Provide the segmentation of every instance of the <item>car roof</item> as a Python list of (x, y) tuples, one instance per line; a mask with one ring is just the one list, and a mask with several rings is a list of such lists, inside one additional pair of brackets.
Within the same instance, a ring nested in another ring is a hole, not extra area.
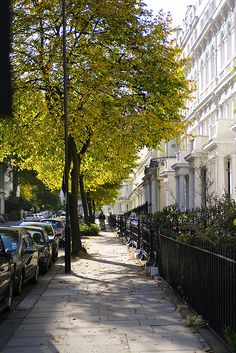
[[(23, 222), (19, 225), (22, 226), (28, 226), (26, 225), (32, 226), (36, 226), (41, 227), (43, 226), (44, 228), (45, 224), (46, 223), (40, 222)], [(51, 226), (50, 222), (49, 224), (48, 222), (47, 226)]]
[[(5, 226), (1, 226), (0, 229), (0, 233), (6, 232), (6, 231), (10, 233), (11, 232), (12, 233), (16, 233), (16, 231), (17, 229), (12, 228), (14, 227), (7, 226), (3, 227)], [(19, 233), (18, 231), (17, 233)]]
[(25, 230), (30, 229), (37, 230), (42, 232), (43, 231), (41, 227), (28, 225), (20, 225), (16, 226), (12, 226), (12, 228), (14, 228), (27, 229)]
[(8, 226), (1, 226), (0, 229), (0, 235), (5, 232), (6, 233), (11, 233), (20, 235), (23, 233), (20, 231), (21, 229)]
[(48, 222), (46, 221), (50, 222), (54, 222), (54, 221), (58, 222), (62, 222), (63, 224), (64, 220), (63, 219), (57, 218), (43, 218), (43, 220), (42, 218), (40, 222)]
[(8, 226), (0, 226), (0, 231), (7, 230), (12, 231), (12, 227)]

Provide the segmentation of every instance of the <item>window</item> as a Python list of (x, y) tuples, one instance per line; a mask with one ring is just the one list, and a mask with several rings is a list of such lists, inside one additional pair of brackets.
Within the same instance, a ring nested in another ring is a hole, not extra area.
[(206, 53), (205, 69), (205, 79), (206, 85), (208, 84), (209, 80), (209, 65), (210, 67), (209, 62), (209, 53)]
[(1, 238), (0, 239), (0, 255), (3, 255), (4, 253), (4, 248)]
[(224, 119), (224, 108), (222, 104), (219, 108), (219, 117), (220, 119)]
[(213, 45), (211, 49), (210, 65), (211, 79), (213, 79), (215, 75), (215, 51)]
[(199, 135), (202, 136), (203, 134), (203, 127), (202, 123), (200, 124), (199, 125)]
[(211, 1), (210, 6), (210, 12), (212, 15), (215, 9), (215, 1), (213, 1), (215, 0)]
[(18, 233), (8, 232), (3, 232), (5, 233), (1, 233), (1, 237), (5, 248), (5, 250), (9, 250), (13, 252), (15, 252), (17, 250), (18, 246)]
[(221, 67), (223, 67), (225, 63), (225, 35), (223, 32), (221, 35), (221, 42), (220, 46), (221, 56)]
[(232, 35), (231, 24), (228, 24), (227, 37), (227, 60), (229, 61), (232, 55)]
[(204, 84), (204, 68), (203, 61), (201, 61), (200, 68), (200, 87), (202, 91)]
[(232, 106), (233, 112), (233, 119), (236, 119), (236, 99), (232, 101), (232, 102), (233, 108)]

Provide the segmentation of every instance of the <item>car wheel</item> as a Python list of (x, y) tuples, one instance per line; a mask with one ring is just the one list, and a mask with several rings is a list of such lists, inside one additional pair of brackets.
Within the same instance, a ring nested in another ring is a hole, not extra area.
[(24, 276), (22, 271), (19, 276), (19, 278), (15, 286), (14, 290), (14, 294), (19, 295), (21, 294), (22, 290), (23, 283), (24, 281)]
[(35, 271), (35, 273), (30, 282), (36, 284), (38, 282), (39, 276), (39, 267), (37, 264)]
[(11, 309), (13, 297), (14, 281), (13, 276), (12, 276), (9, 283), (7, 296), (6, 299), (6, 304), (5, 311), (10, 311)]

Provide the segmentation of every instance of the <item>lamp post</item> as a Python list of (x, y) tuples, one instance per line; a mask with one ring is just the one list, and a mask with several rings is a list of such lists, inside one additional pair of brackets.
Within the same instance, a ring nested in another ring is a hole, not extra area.
[(65, 0), (62, 0), (62, 17), (63, 39), (63, 77), (64, 99), (63, 103), (64, 111), (64, 130), (65, 150), (65, 154), (64, 183), (65, 205), (66, 214), (65, 235), (65, 273), (71, 273), (71, 259), (70, 230), (69, 207), (68, 179), (69, 169), (69, 161), (68, 154), (69, 150), (68, 145), (68, 103), (67, 80), (67, 71), (66, 48), (66, 23), (65, 4)]

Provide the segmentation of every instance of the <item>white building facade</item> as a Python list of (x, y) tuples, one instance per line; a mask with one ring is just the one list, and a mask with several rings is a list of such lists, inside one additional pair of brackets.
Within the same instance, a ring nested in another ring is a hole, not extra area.
[(140, 207), (145, 206), (146, 211), (153, 213), (160, 210), (164, 207), (176, 202), (176, 196), (175, 173), (172, 167), (176, 158), (176, 141), (171, 141), (169, 142), (163, 143), (159, 150), (152, 150), (150, 151), (146, 149), (143, 150), (137, 167), (134, 171), (129, 180), (125, 181), (120, 191), (120, 196), (113, 208), (113, 212), (116, 214), (120, 214), (137, 209)]
[[(191, 209), (204, 206), (226, 193), (236, 200), (236, 62), (236, 0), (197, 0), (195, 6), (188, 6), (182, 29), (178, 34), (177, 39), (183, 48), (183, 55), (190, 58), (189, 79), (196, 81), (196, 89), (193, 100), (187, 103), (186, 118), (190, 123), (189, 127), (179, 146), (172, 141), (164, 144), (161, 151), (150, 151), (142, 161), (129, 182), (129, 189), (125, 186), (127, 193), (123, 196), (126, 200), (126, 211), (136, 207), (146, 202), (149, 204), (149, 211), (153, 213), (173, 203), (178, 203), (180, 210)], [(142, 174), (142, 181), (139, 180)]]
[(188, 103), (186, 118), (191, 124), (188, 130), (194, 138), (183, 137), (183, 143), (178, 153), (183, 157), (177, 160), (173, 167), (175, 171), (177, 192), (176, 200), (181, 209), (190, 209), (203, 206), (226, 193), (236, 200), (236, 151), (234, 125), (236, 118), (236, 73), (234, 69), (236, 62), (236, 5), (234, 0), (198, 0), (195, 6), (189, 6), (184, 20), (185, 26), (178, 36), (178, 41), (182, 43), (184, 56), (191, 56), (189, 78), (195, 81), (197, 87), (194, 100)]

